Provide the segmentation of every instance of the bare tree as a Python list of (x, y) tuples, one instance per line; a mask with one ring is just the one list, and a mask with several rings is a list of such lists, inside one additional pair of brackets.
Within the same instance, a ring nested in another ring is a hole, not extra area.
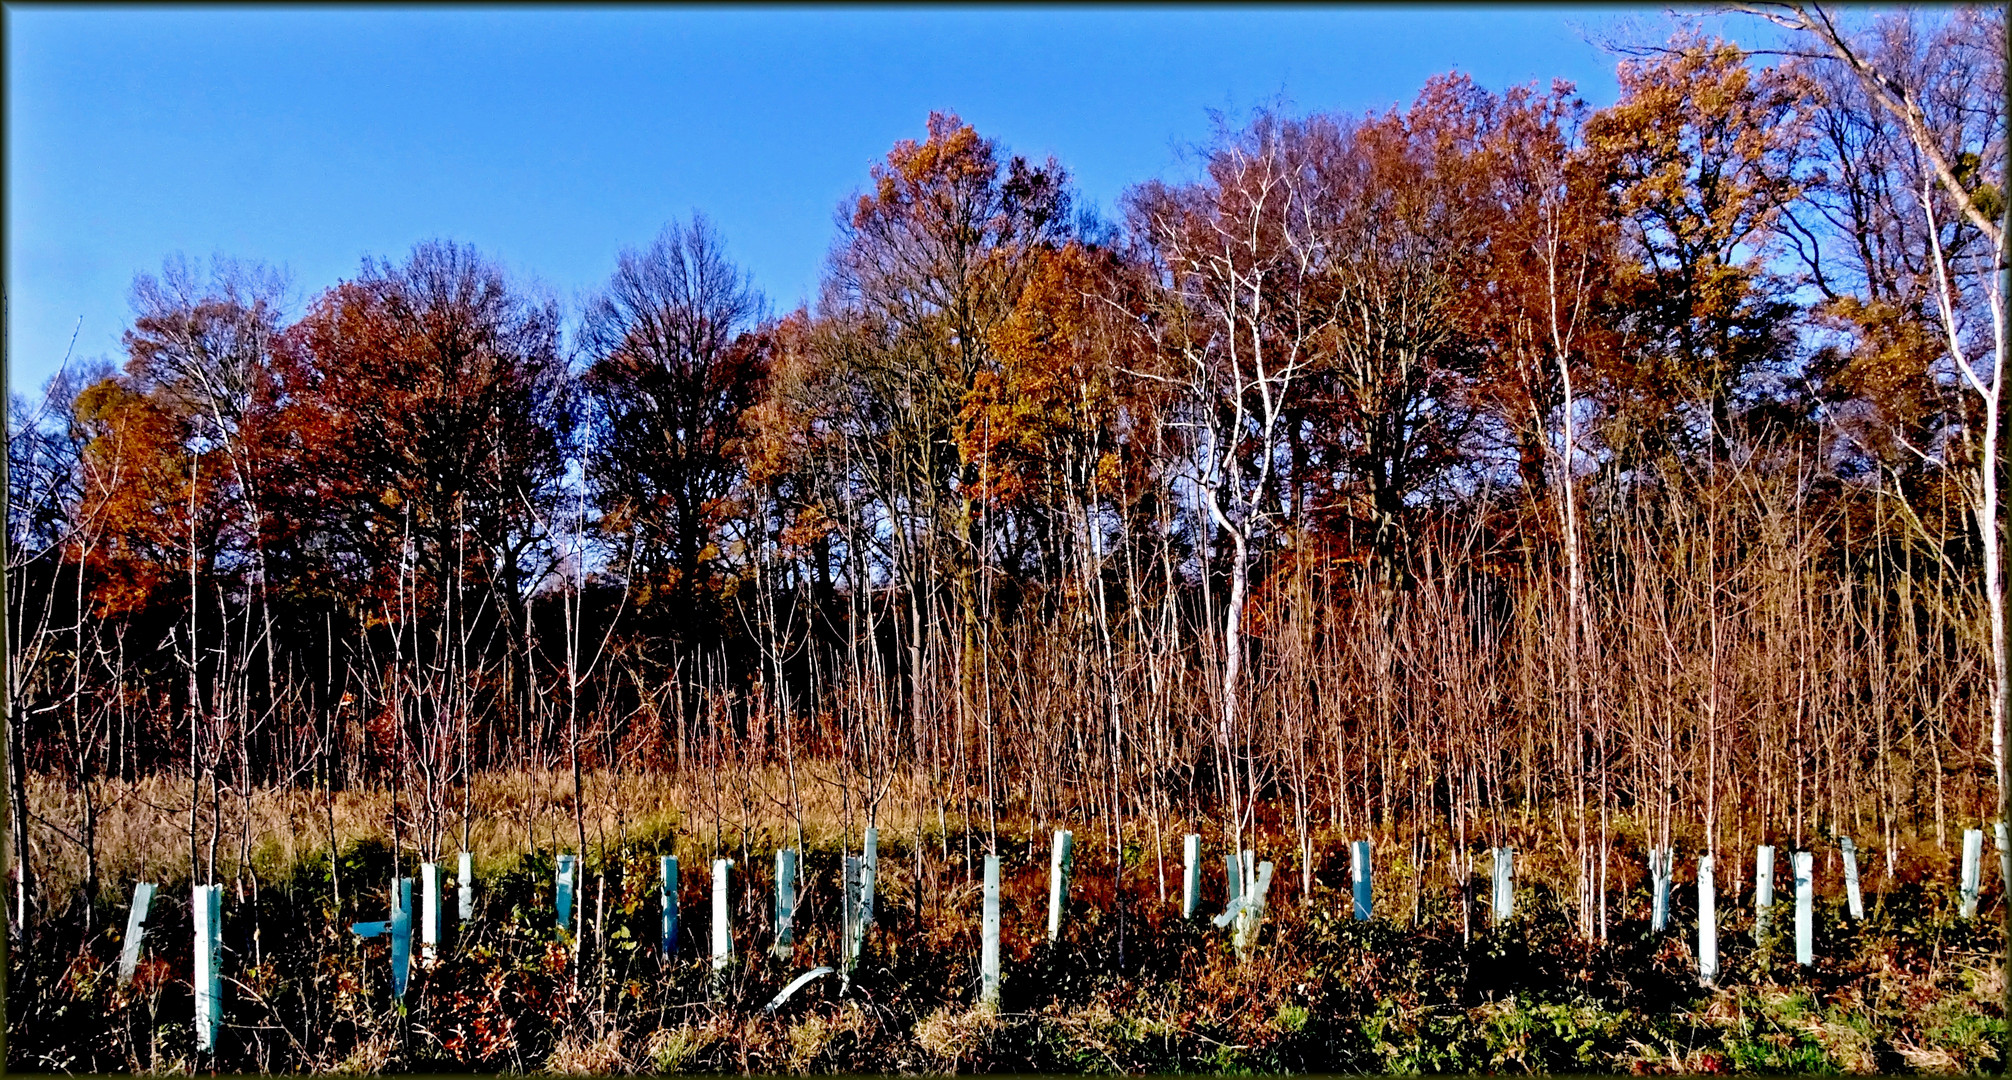
[(630, 555), (626, 571), (639, 598), (663, 595), (644, 611), (669, 615), (673, 625), (693, 625), (691, 604), (710, 597), (705, 582), (720, 560), (715, 543), (728, 516), (722, 505), (744, 474), (739, 415), (753, 404), (766, 370), (760, 341), (748, 335), (762, 316), (763, 302), (745, 273), (728, 260), (722, 240), (704, 216), (685, 223), (671, 223), (645, 251), (624, 251), (607, 289), (590, 302), (584, 317), (581, 345), (590, 359), (581, 384), (589, 406), (587, 480), (600, 497), (603, 526)]
[(1326, 267), (1328, 231), (1319, 228), (1318, 205), (1290, 153), (1297, 128), (1266, 114), (1243, 133), (1223, 136), (1208, 157), (1208, 180), (1188, 190), (1149, 185), (1134, 195), (1132, 214), (1164, 276), (1169, 298), (1157, 330), (1162, 345), (1181, 359), (1180, 389), (1187, 399), (1184, 423), (1196, 433), (1193, 482), (1210, 519), (1229, 543), (1228, 592), (1219, 630), (1222, 654), (1215, 744), (1229, 787), (1230, 831), (1239, 851), (1255, 810), (1252, 800), (1261, 782), (1243, 721), (1244, 622), (1256, 545), (1267, 536), (1278, 513), (1272, 491), (1277, 453), (1300, 380), (1316, 360), (1316, 339), (1330, 319), (1315, 297)]

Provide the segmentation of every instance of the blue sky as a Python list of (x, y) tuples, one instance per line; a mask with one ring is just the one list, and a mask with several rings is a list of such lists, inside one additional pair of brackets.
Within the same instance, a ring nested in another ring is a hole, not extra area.
[(301, 301), (356, 271), (364, 255), (399, 258), (426, 237), (471, 242), (572, 309), (607, 277), (621, 248), (646, 244), (668, 219), (704, 211), (778, 311), (814, 295), (838, 206), (898, 138), (920, 138), (930, 109), (953, 110), (1017, 154), (1058, 157), (1074, 176), (1082, 199), (1109, 216), (1122, 189), (1143, 179), (1191, 175), (1193, 147), (1209, 136), (1211, 109), (1242, 118), (1253, 106), (1281, 102), (1296, 111), (1361, 111), (1408, 103), (1428, 75), (1458, 68), (1490, 88), (1567, 77), (1596, 107), (1613, 101), (1615, 57), (1596, 43), (1620, 34), (1661, 36), (1669, 27), (1655, 11), (1581, 7), (1253, 9), (858, 8), (854, 9), (74, 8), (8, 6), (6, 13), (7, 256), (11, 384), (17, 394), (42, 384), (76, 336), (75, 357), (118, 360), (132, 278), (176, 252), (255, 259), (287, 267)]

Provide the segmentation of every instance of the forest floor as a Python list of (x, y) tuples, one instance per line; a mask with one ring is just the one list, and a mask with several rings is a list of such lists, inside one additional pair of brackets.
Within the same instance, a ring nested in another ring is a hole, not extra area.
[[(836, 880), (844, 829), (807, 828), (794, 950), (773, 956), (774, 850), (794, 829), (696, 830), (671, 808), (682, 793), (670, 785), (640, 785), (652, 793), (589, 834), (575, 929), (555, 926), (553, 866), (579, 833), (569, 809), (494, 815), (477, 858), (473, 918), (460, 924), (450, 879), (438, 960), (415, 960), (403, 1003), (391, 1000), (387, 940), (354, 937), (350, 922), (387, 918), (392, 848), (370, 835), (371, 801), (336, 806), (337, 858), (311, 840), (331, 815), (306, 795), (292, 831), (277, 808), (255, 836), (218, 844), (253, 851), (257, 875), (224, 873), (222, 1025), (215, 1054), (195, 1053), (187, 823), (167, 825), (168, 854), (145, 859), (108, 838), (151, 836), (107, 818), (98, 903), (44, 911), (9, 948), (6, 1061), (8, 1072), (750, 1072), (755, 1073), (1166, 1072), (1977, 1073), (1996, 1071), (2004, 1029), (1996, 883), (1975, 918), (1963, 918), (1941, 869), (1869, 886), (1864, 921), (1850, 920), (1831, 889), (1816, 904), (1815, 964), (1795, 965), (1791, 890), (1781, 888), (1767, 934), (1755, 943), (1750, 897), (1721, 892), (1718, 985), (1698, 985), (1694, 887), (1680, 874), (1669, 932), (1650, 933), (1647, 890), (1635, 878), (1611, 892), (1607, 942), (1588, 942), (1573, 927), (1574, 898), (1534, 871), (1517, 882), (1517, 913), (1492, 926), (1480, 879), (1464, 903), (1447, 888), (1409, 891), (1402, 853), (1379, 847), (1376, 920), (1352, 919), (1344, 838), (1319, 839), (1308, 892), (1288, 852), (1254, 939), (1241, 958), (1208, 919), (1182, 920), (1152, 845), (1128, 844), (1121, 868), (1094, 838), (1082, 835), (1061, 941), (1047, 944), (1048, 840), (1002, 829), (1002, 988), (997, 1012), (977, 1007), (983, 833), (881, 830), (875, 925), (850, 983), (823, 976), (774, 1013), (764, 1007), (792, 977), (838, 956)], [(133, 873), (161, 881), (132, 985), (116, 978)], [(712, 968), (708, 857), (731, 856), (734, 962)], [(658, 855), (683, 848), (677, 957), (661, 959)], [(1224, 906), (1220, 851), (1209, 858), (1202, 907), (1212, 915)], [(518, 781), (527, 800), (571, 783)]]

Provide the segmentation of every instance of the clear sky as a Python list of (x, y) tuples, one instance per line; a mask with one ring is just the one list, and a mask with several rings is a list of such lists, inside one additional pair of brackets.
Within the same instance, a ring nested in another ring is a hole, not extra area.
[(362, 256), (401, 258), (426, 237), (471, 242), (572, 309), (607, 278), (622, 247), (645, 245), (668, 219), (704, 211), (778, 311), (813, 297), (838, 207), (898, 138), (920, 138), (930, 109), (952, 110), (1015, 153), (1056, 157), (1073, 173), (1082, 199), (1112, 218), (1119, 193), (1144, 178), (1188, 176), (1215, 109), (1239, 120), (1254, 106), (1279, 102), (1296, 111), (1363, 111), (1408, 103), (1429, 75), (1458, 68), (1490, 88), (1566, 77), (1597, 107), (1613, 101), (1615, 57), (1597, 44), (1631, 27), (1655, 32), (1663, 17), (1642, 9), (1499, 7), (1216, 9), (897, 8), (712, 10), (693, 8), (89, 8), (9, 6), (6, 12), (6, 228), (11, 389), (38, 388), (75, 340), (75, 357), (119, 360), (131, 279), (175, 252), (256, 259), (288, 268), (300, 300), (356, 272)]

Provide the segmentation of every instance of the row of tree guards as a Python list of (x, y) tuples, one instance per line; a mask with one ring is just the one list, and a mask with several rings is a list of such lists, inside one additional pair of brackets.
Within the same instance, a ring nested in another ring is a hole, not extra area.
[[(792, 980), (767, 1006), (771, 1012), (816, 978), (836, 972), (848, 983), (874, 919), (878, 829), (867, 828), (860, 855), (844, 855), (839, 966), (814, 967)], [(220, 970), (221, 886), (198, 884), (192, 888), (194, 1017), (199, 1050), (212, 1051), (220, 1021)], [(1241, 958), (1252, 947), (1275, 868), (1247, 849), (1224, 854), (1227, 904), (1211, 925), (1230, 930), (1231, 946)], [(353, 923), (350, 929), (357, 938), (390, 937), (391, 997), (402, 1007), (411, 964), (414, 878), (398, 877), (391, 886), (391, 916), (387, 921)], [(1000, 857), (993, 853), (984, 861), (979, 1004), (996, 1010), (1001, 978)], [(1713, 855), (1698, 857), (1697, 960), (1701, 984), (1712, 985), (1719, 971)], [(776, 850), (775, 935), (771, 955), (786, 960), (794, 951), (794, 918), (799, 898), (798, 850)], [(1792, 856), (1796, 961), (1805, 967), (1814, 963), (1814, 855), (1798, 850)], [(732, 860), (716, 859), (711, 863), (711, 963), (716, 972), (730, 967), (734, 956), (729, 895)], [(1046, 942), (1058, 943), (1065, 922), (1073, 860), (1073, 831), (1057, 830), (1051, 850)], [(419, 866), (419, 948), (422, 965), (436, 959), (441, 934), (439, 866), (429, 861)], [(156, 885), (141, 882), (135, 888), (120, 960), (120, 984), (132, 982)], [(1666, 845), (1649, 852), (1652, 933), (1667, 931), (1676, 852)], [(1491, 848), (1490, 910), (1495, 924), (1510, 920), (1515, 910), (1515, 853), (1512, 847)], [(679, 863), (675, 856), (660, 857), (661, 956), (671, 960), (677, 953)], [(1958, 887), (1961, 916), (1975, 918), (1982, 881), (1982, 829), (1964, 832)], [(1351, 844), (1350, 875), (1353, 919), (1366, 922), (1373, 918), (1371, 843), (1362, 839)], [(1763, 844), (1755, 849), (1755, 939), (1764, 939), (1774, 904), (1775, 847)], [(1200, 918), (1201, 835), (1185, 835), (1181, 906), (1183, 919)], [(556, 925), (571, 926), (579, 864), (575, 855), (558, 855), (554, 883)], [(1840, 840), (1849, 918), (1864, 919), (1855, 845), (1847, 837)], [(472, 855), (459, 853), (458, 909), (463, 925), (473, 917)], [(2005, 824), (1998, 823), (1995, 836), (2001, 853), (2008, 847)]]

